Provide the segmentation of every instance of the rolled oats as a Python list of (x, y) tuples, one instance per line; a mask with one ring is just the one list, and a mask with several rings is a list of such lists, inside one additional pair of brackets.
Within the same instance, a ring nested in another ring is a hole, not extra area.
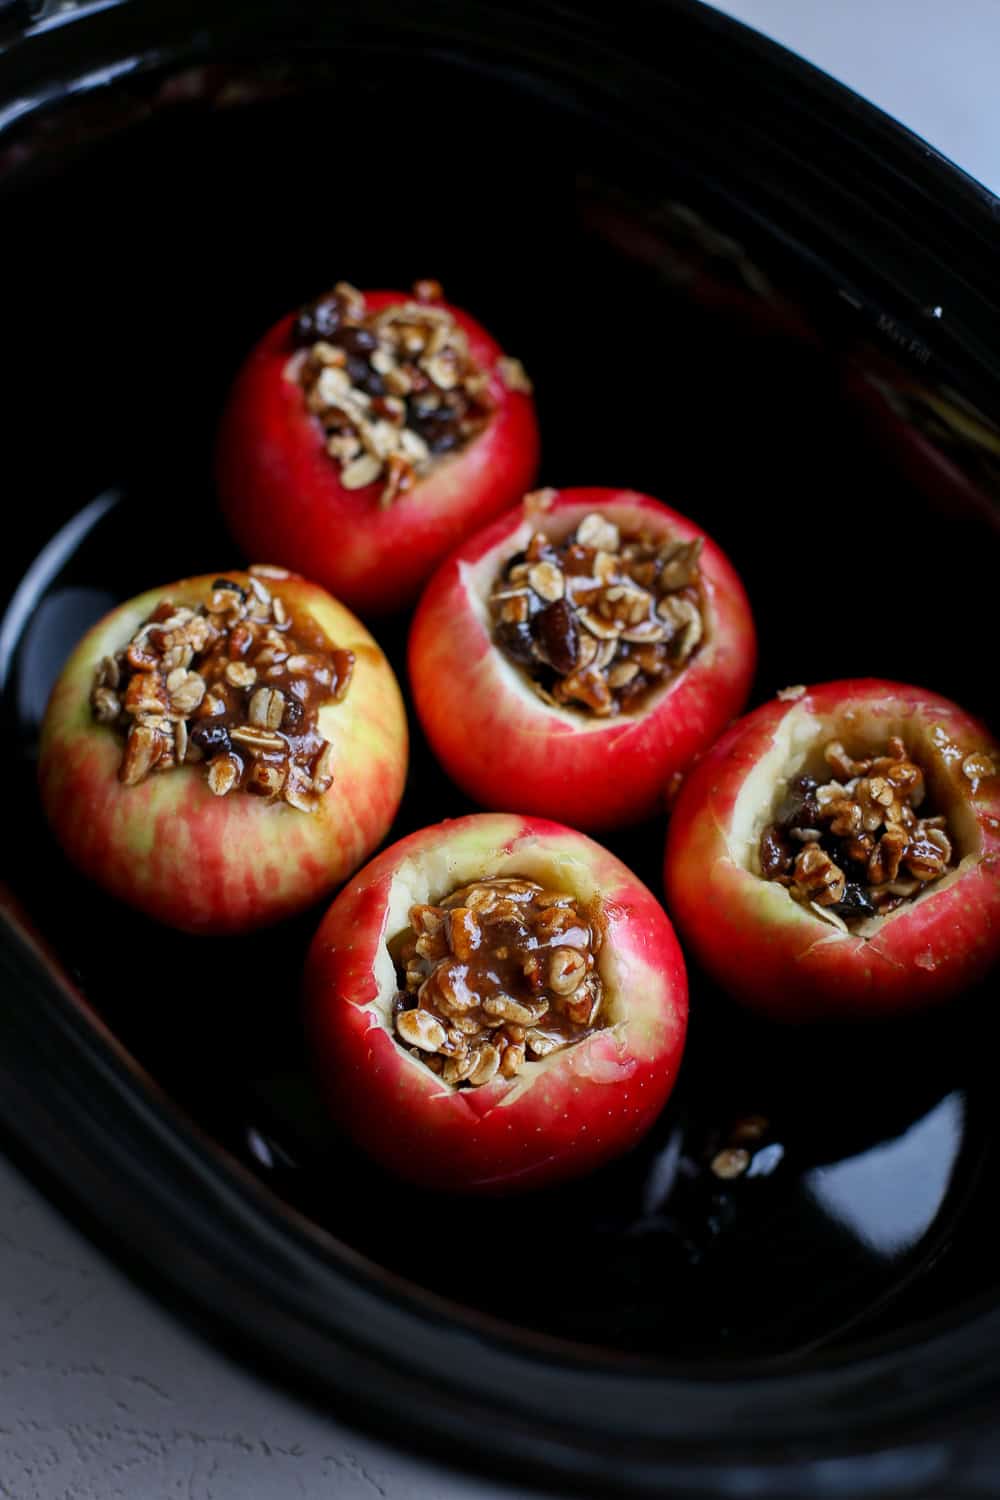
[(477, 1049), (477, 1058), (476, 1065), (468, 1076), (468, 1081), (471, 1086), (476, 1087), (482, 1086), (490, 1082), (496, 1074), (500, 1066), (501, 1060), (501, 1049), (491, 1043), (487, 1042)]
[(505, 386), (512, 391), (531, 394), (533, 387), (521, 361), (515, 358), (507, 357), (501, 357), (497, 362), (497, 371)]
[[(528, 581), (530, 588), (540, 598), (549, 603), (562, 598), (565, 592), (565, 580), (562, 571), (551, 562), (541, 562), (534, 565), (528, 573)], [(531, 597), (526, 593), (525, 598)]]
[(275, 688), (261, 687), (254, 692), (249, 700), (248, 713), (250, 724), (273, 730), (279, 729), (283, 719), (285, 710), (285, 699), (281, 691)]
[(953, 848), (943, 815), (918, 816), (927, 791), (923, 771), (909, 755), (902, 739), (893, 735), (883, 756), (853, 757), (838, 739), (823, 746), (823, 761), (839, 778), (820, 784), (807, 774), (794, 781), (777, 820), (764, 829), (758, 846), (761, 876), (784, 884), (796, 900), (812, 904), (846, 930), (868, 918), (889, 913), (953, 867)]
[(187, 757), (189, 737), (186, 719), (178, 719), (173, 725), (174, 739), (174, 751), (175, 759), (178, 765), (183, 764)]
[(196, 672), (177, 667), (169, 673), (166, 682), (172, 714), (187, 718), (197, 709), (205, 696), (206, 686), (204, 679)]
[(640, 705), (648, 690), (680, 670), (696, 651), (705, 633), (699, 560), (704, 539), (664, 542), (646, 534), (623, 537), (618, 526), (597, 511), (584, 516), (567, 542), (554, 547), (543, 532), (534, 532), (525, 551), (509, 559), (490, 596), (495, 642), (510, 658), (530, 671), (536, 692), (547, 703), (577, 706), (603, 718)]
[(114, 723), (118, 718), (121, 712), (121, 702), (118, 696), (110, 687), (98, 685), (94, 690), (91, 697), (92, 708), (96, 719), (103, 723)]
[(341, 482), (345, 488), (351, 490), (363, 488), (373, 483), (382, 472), (382, 462), (373, 453), (363, 453), (345, 466), (341, 473)]
[[(119, 777), (129, 787), (178, 765), (203, 763), (206, 781), (214, 795), (224, 796), (239, 788), (269, 800), (281, 798), (297, 809), (313, 813), (333, 781), (334, 747), (318, 732), (317, 715), (322, 703), (340, 700), (348, 690), (353, 670), (353, 653), (335, 649), (311, 618), (292, 619), (286, 604), (265, 584), (289, 577), (284, 569), (259, 567), (248, 572), (245, 587), (229, 579), (215, 580), (200, 611), (162, 601), (121, 652), (98, 663), (90, 701), (95, 720), (119, 730), (125, 740)], [(260, 685), (258, 668), (266, 669), (269, 685)]]
[(389, 945), (401, 980), (394, 1008), (395, 1033), (402, 1044), (441, 1061), (434, 1069), (447, 1084), (480, 1087), (497, 1077), (513, 1078), (525, 1064), (528, 1053), (537, 1060), (581, 1039), (602, 1024), (603, 988), (595, 966), (601, 933), (597, 917), (572, 896), (515, 876), (478, 881), (451, 893), (439, 906), (419, 902), (410, 909), (410, 927)]
[(713, 1175), (724, 1181), (733, 1180), (743, 1175), (750, 1166), (751, 1158), (750, 1152), (742, 1146), (723, 1148), (713, 1156), (709, 1167)]
[(400, 1012), (397, 1022), (397, 1029), (404, 1042), (428, 1052), (439, 1052), (444, 1045), (446, 1040), (445, 1028), (437, 1018), (427, 1011), (418, 1008)]
[(225, 677), (227, 682), (238, 688), (244, 688), (251, 687), (256, 681), (257, 672), (255, 668), (242, 661), (233, 661), (225, 667)]
[[(341, 466), (341, 484), (354, 491), (381, 482), (380, 503), (386, 507), (409, 490), (447, 454), (460, 451), (485, 428), (494, 410), (489, 373), (472, 361), (467, 335), (447, 308), (438, 305), (442, 295), (438, 284), (422, 280), (413, 285), (414, 300), (371, 313), (361, 293), (343, 283), (299, 312), (292, 340), (303, 353), (287, 372), (302, 385), (306, 405), (324, 427), (326, 453)], [(494, 373), (508, 389), (527, 392), (532, 388), (519, 361), (497, 358)]]
[(620, 543), (618, 526), (595, 511), (583, 518), (577, 527), (575, 540), (579, 546), (610, 554), (617, 554)]
[(242, 774), (242, 764), (234, 754), (226, 753), (213, 759), (208, 766), (207, 779), (210, 790), (217, 796), (225, 796), (237, 786)]

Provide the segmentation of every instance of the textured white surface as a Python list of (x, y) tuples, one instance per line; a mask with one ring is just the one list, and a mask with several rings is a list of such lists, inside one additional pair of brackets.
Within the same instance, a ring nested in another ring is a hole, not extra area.
[(233, 1363), (135, 1286), (0, 1156), (0, 1495), (5, 1500), (303, 1500), (477, 1500), (517, 1500), (514, 1491), (453, 1476), (432, 1465), (400, 1455), (340, 1425)]
[(774, 38), (878, 105), (996, 192), (1000, 192), (1000, 90), (997, 85), (1000, 50), (1000, 0), (858, 0), (715, 0), (715, 7)]

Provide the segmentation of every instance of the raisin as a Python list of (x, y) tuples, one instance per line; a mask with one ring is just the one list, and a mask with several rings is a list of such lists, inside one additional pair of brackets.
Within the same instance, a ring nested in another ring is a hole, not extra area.
[(514, 660), (523, 664), (528, 664), (534, 661), (533, 647), (534, 643), (531, 627), (527, 621), (521, 622), (501, 622), (496, 628), (496, 639), (501, 648)]
[(366, 358), (361, 355), (349, 354), (347, 358), (346, 368), (352, 384), (374, 397), (383, 395), (385, 391), (384, 382), (380, 374), (371, 367)]
[(432, 453), (439, 454), (449, 451), (459, 445), (462, 440), (455, 411), (446, 406), (442, 406), (436, 393), (415, 397), (408, 404), (408, 423), (424, 440)]
[(864, 888), (858, 883), (848, 882), (845, 886), (843, 898), (829, 909), (847, 920), (876, 915), (876, 909)]
[(189, 737), (192, 742), (207, 755), (230, 752), (232, 748), (229, 732), (225, 725), (202, 720), (190, 730)]
[(791, 849), (782, 829), (776, 823), (766, 826), (761, 836), (759, 849), (761, 869), (764, 878), (770, 880), (781, 874), (788, 873), (792, 865)]
[(297, 316), (292, 328), (292, 341), (298, 347), (307, 346), (318, 341), (334, 341), (338, 335), (344, 310), (336, 295), (330, 295), (304, 307)]
[(378, 338), (372, 331), (364, 327), (348, 326), (341, 329), (338, 333), (335, 342), (349, 354), (358, 355), (368, 355), (378, 347)]
[(448, 452), (460, 445), (461, 435), (453, 423), (435, 422), (429, 424), (423, 435), (431, 452), (436, 455)]
[(287, 699), (281, 722), (281, 728), (284, 732), (294, 734), (300, 727), (305, 717), (305, 711), (301, 703), (296, 699), (291, 697)]
[(566, 599), (561, 598), (548, 605), (536, 618), (542, 645), (548, 660), (555, 670), (564, 675), (571, 672), (576, 665), (579, 649), (579, 635), (575, 614)]
[(214, 579), (212, 586), (212, 590), (230, 590), (238, 594), (241, 599), (245, 600), (247, 596), (247, 591), (234, 581), (223, 577)]
[(840, 867), (850, 874), (851, 868), (860, 871), (867, 870), (867, 857), (856, 859), (849, 851), (849, 840), (843, 839), (827, 834), (821, 841), (823, 847)]
[(814, 828), (819, 826), (819, 807), (815, 800), (816, 780), (809, 775), (800, 775), (791, 785), (779, 820), (784, 828)]

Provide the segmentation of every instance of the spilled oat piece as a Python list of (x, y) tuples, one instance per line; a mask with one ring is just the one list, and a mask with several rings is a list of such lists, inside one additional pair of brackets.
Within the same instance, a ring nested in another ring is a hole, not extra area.
[[(380, 502), (384, 508), (413, 487), (443, 456), (460, 451), (484, 429), (496, 405), (490, 391), (490, 374), (473, 361), (467, 335), (441, 301), (444, 295), (438, 282), (417, 281), (412, 300), (369, 312), (363, 293), (344, 282), (300, 311), (293, 327), (293, 344), (306, 352), (294, 368), (308, 407), (324, 428), (327, 455), (340, 466), (340, 481), (346, 489), (360, 489), (381, 482)], [(496, 374), (509, 389), (530, 392), (531, 385), (519, 361), (501, 356), (496, 363)]]
[(814, 776), (801, 775), (793, 782), (778, 818), (764, 829), (758, 846), (761, 874), (786, 886), (795, 900), (808, 902), (838, 917), (849, 927), (874, 916), (889, 914), (955, 866), (953, 844), (944, 815), (919, 815), (925, 805), (926, 787), (923, 771), (910, 757), (901, 737), (889, 737), (885, 755), (853, 759), (837, 739), (824, 746), (824, 759), (837, 778), (821, 784)]
[(220, 797), (241, 789), (269, 800), (281, 799), (303, 812), (314, 812), (333, 781), (333, 748), (317, 729), (320, 705), (345, 698), (355, 665), (352, 652), (333, 647), (314, 619), (290, 613), (279, 594), (266, 585), (289, 575), (278, 568), (250, 568), (246, 586), (228, 578), (215, 579), (204, 603), (195, 609), (163, 599), (123, 650), (100, 661), (90, 699), (95, 718), (125, 736), (119, 778), (127, 787), (183, 764), (201, 763), (211, 792)]
[(396, 1039), (449, 1084), (479, 1087), (497, 1076), (514, 1078), (527, 1061), (544, 1058), (603, 1027), (603, 986), (595, 965), (601, 937), (597, 915), (569, 894), (515, 876), (480, 880), (454, 891), (441, 904), (417, 904), (410, 910), (410, 928), (389, 945), (401, 985), (392, 1010)]
[(640, 707), (647, 692), (676, 674), (696, 652), (704, 634), (699, 558), (704, 539), (665, 541), (646, 533), (624, 537), (614, 522), (595, 512), (583, 517), (572, 536), (556, 546), (541, 532), (534, 533), (525, 551), (511, 557), (490, 596), (495, 641), (510, 659), (527, 668), (543, 701), (574, 707), (601, 717)]

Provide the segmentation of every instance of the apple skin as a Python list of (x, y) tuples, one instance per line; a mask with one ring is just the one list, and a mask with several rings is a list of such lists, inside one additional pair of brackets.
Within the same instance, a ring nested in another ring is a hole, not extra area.
[[(486, 1194), (540, 1187), (586, 1173), (630, 1148), (650, 1127), (671, 1092), (682, 1056), (687, 1020), (687, 982), (682, 955), (669, 920), (650, 892), (611, 854), (581, 834), (549, 821), (503, 815), (475, 814), (420, 830), (383, 851), (340, 893), (323, 920), (308, 956), (305, 983), (307, 1018), (318, 1070), (333, 1116), (361, 1147), (396, 1175), (438, 1189)], [(432, 883), (430, 894), (439, 898), (475, 874), (524, 872), (532, 859), (550, 861), (553, 880), (578, 878), (602, 891), (607, 927), (602, 951), (616, 964), (625, 1017), (508, 1081), (500, 1077), (477, 1089), (455, 1090), (408, 1054), (392, 1037), (377, 1004), (376, 956), (385, 949), (389, 892), (396, 873), (429, 858), (444, 873), (447, 889)]]
[[(737, 1000), (778, 1020), (882, 1018), (943, 1002), (975, 983), (1000, 956), (1000, 777), (991, 776), (974, 789), (961, 770), (965, 756), (991, 747), (986, 727), (948, 700), (920, 688), (874, 679), (822, 683), (795, 701), (770, 701), (741, 720), (723, 736), (685, 782), (671, 817), (665, 864), (666, 899), (687, 947), (701, 965)], [(853, 708), (858, 718), (913, 739), (940, 725), (937, 749), (923, 745), (918, 754), (945, 797), (959, 799), (967, 808), (981, 853), (960, 874), (889, 916), (870, 939), (842, 933), (793, 901), (781, 885), (764, 880), (734, 860), (730, 839), (737, 799), (746, 779), (772, 745), (775, 734), (790, 711), (839, 716)]]
[[(127, 788), (117, 779), (123, 740), (112, 728), (95, 723), (88, 700), (99, 659), (122, 648), (163, 597), (188, 606), (203, 603), (215, 573), (153, 589), (115, 609), (89, 631), (70, 656), (53, 690), (42, 729), (39, 780), (44, 809), (60, 845), (84, 874), (120, 899), (167, 925), (195, 933), (237, 933), (275, 922), (316, 902), (357, 868), (387, 832), (400, 801), (407, 768), (407, 722), (397, 682), (377, 643), (351, 613), (317, 586), (296, 577), (266, 582), (294, 614), (311, 614), (334, 644), (355, 654), (354, 673), (345, 699), (320, 709), (320, 726), (336, 748), (334, 782), (314, 814), (240, 792), (214, 797), (199, 765), (175, 767)], [(228, 569), (224, 576), (245, 583), (246, 573)]]
[[(353, 491), (343, 488), (337, 463), (326, 454), (319, 420), (308, 412), (299, 383), (284, 376), (292, 352), (293, 313), (281, 319), (260, 340), (239, 370), (224, 410), (217, 441), (216, 478), (221, 505), (231, 532), (248, 557), (266, 556), (309, 575), (364, 615), (385, 614), (412, 603), (430, 572), (461, 539), (506, 508), (533, 483), (539, 462), (539, 433), (532, 397), (506, 388), (494, 367), (503, 350), (467, 313), (440, 300), (434, 306), (447, 309), (467, 335), (472, 359), (491, 376), (488, 388), (496, 407), (484, 430), (462, 452), (442, 458), (431, 473), (385, 509), (380, 507), (381, 482)], [(400, 291), (365, 292), (366, 308), (372, 312), (413, 299)]]
[[(538, 492), (462, 545), (433, 576), (416, 613), (409, 640), (409, 674), (416, 709), (434, 752), (455, 782), (481, 806), (552, 816), (588, 831), (614, 829), (665, 810), (670, 782), (706, 749), (746, 702), (756, 663), (756, 636), (748, 599), (733, 566), (699, 526), (651, 497), (626, 490), (592, 487)], [(711, 633), (675, 680), (643, 711), (602, 720), (545, 705), (526, 684), (520, 671), (492, 644), (486, 610), (472, 606), (467, 585), (470, 570), (485, 567), (490, 576), (540, 528), (558, 540), (594, 509), (618, 522), (624, 531), (644, 529), (685, 540), (705, 535), (700, 563)]]

